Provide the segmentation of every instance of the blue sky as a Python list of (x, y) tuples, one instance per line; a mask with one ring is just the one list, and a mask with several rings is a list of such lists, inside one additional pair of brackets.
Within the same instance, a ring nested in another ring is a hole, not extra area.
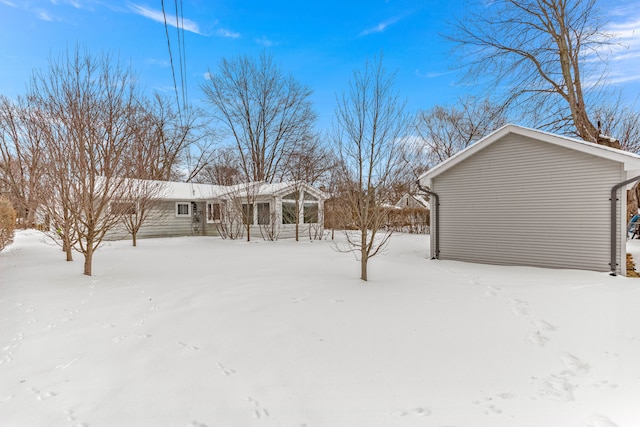
[[(214, 70), (221, 58), (245, 54), (256, 56), (263, 51), (269, 52), (285, 71), (314, 90), (313, 100), (318, 113), (320, 129), (330, 125), (337, 94), (344, 90), (354, 69), (362, 66), (366, 59), (383, 52), (386, 67), (397, 72), (397, 88), (407, 100), (410, 112), (429, 108), (436, 104), (451, 104), (462, 94), (473, 92), (474, 88), (457, 84), (460, 75), (453, 68), (456, 64), (450, 54), (450, 48), (439, 34), (446, 31), (447, 22), (463, 11), (468, 0), (431, 1), (392, 0), (248, 1), (182, 0), (185, 29), (187, 87), (191, 104), (203, 105), (199, 86), (209, 68)], [(78, 43), (85, 45), (93, 52), (104, 50), (115, 52), (136, 71), (144, 89), (149, 93), (155, 90), (172, 96), (173, 85), (164, 26), (161, 21), (161, 0), (0, 0), (0, 93), (12, 97), (22, 94), (33, 70), (46, 68), (49, 56), (58, 54)], [(609, 29), (622, 37), (623, 44), (612, 53), (610, 80), (621, 87), (628, 98), (637, 99), (640, 86), (640, 1), (600, 1), (606, 19), (611, 22)], [(175, 10), (175, 1), (164, 0), (169, 14)], [(169, 27), (173, 47), (177, 50), (175, 29)]]

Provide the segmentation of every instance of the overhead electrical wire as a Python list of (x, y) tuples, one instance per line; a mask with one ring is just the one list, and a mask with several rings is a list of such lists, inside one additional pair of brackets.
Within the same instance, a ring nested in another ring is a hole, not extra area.
[[(182, 1), (174, 0), (175, 10), (175, 25), (177, 32), (178, 57), (180, 81), (180, 91), (178, 88), (178, 81), (177, 81), (169, 28), (169, 21), (167, 18), (167, 14), (164, 0), (161, 0), (161, 5), (164, 23), (171, 70), (175, 95), (178, 113), (181, 121), (183, 117), (183, 110), (188, 110), (187, 95), (186, 72), (186, 61), (184, 29), (184, 18), (183, 14)], [(182, 98), (182, 103), (179, 99)]]

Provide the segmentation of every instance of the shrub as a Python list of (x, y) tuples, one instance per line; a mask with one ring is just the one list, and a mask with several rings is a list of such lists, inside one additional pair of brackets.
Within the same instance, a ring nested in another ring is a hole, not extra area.
[(10, 202), (4, 198), (0, 198), (0, 250), (3, 250), (7, 245), (11, 243), (13, 239), (16, 219), (16, 214), (14, 209)]

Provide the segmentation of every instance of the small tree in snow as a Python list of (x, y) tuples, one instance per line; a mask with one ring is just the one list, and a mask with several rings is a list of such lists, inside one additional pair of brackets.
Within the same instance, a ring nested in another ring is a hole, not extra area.
[(403, 164), (403, 150), (402, 141), (410, 123), (410, 118), (404, 111), (404, 104), (393, 88), (394, 76), (386, 71), (381, 59), (372, 63), (368, 61), (363, 69), (355, 72), (350, 83), (349, 90), (338, 99), (338, 104), (333, 139), (339, 159), (340, 177), (338, 200), (345, 204), (344, 214), (351, 216), (343, 219), (343, 223), (352, 224), (355, 232), (345, 231), (347, 247), (342, 249), (356, 254), (361, 262), (361, 280), (368, 280), (367, 267), (369, 259), (379, 253), (385, 246), (393, 230), (386, 226), (388, 220), (384, 194), (386, 186), (393, 181), (395, 176), (401, 172)]

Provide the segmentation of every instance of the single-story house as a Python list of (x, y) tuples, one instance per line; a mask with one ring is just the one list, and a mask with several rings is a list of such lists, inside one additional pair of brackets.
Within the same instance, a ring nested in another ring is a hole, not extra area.
[[(300, 237), (318, 237), (323, 230), (324, 201), (327, 197), (323, 192), (304, 182), (266, 183), (262, 182), (225, 186), (196, 183), (170, 182), (153, 181), (154, 186), (151, 212), (138, 233), (138, 237), (209, 236), (244, 237), (248, 220), (252, 239), (263, 237), (269, 239), (294, 237), (297, 222)], [(120, 226), (110, 232), (109, 239), (125, 239), (129, 234), (124, 226)], [(126, 215), (130, 212), (120, 206), (125, 203), (131, 206), (130, 211), (135, 213), (136, 201), (117, 201), (113, 204)]]
[(409, 208), (426, 209), (430, 209), (429, 203), (424, 196), (417, 194), (405, 193), (398, 201), (395, 205), (396, 208), (404, 209)]
[(575, 139), (510, 124), (501, 128), (423, 174), (417, 183), (431, 195), (432, 214), (431, 227), (431, 254), (433, 258), (492, 264), (584, 269), (626, 275), (626, 193), (640, 178), (640, 156), (627, 152)]

